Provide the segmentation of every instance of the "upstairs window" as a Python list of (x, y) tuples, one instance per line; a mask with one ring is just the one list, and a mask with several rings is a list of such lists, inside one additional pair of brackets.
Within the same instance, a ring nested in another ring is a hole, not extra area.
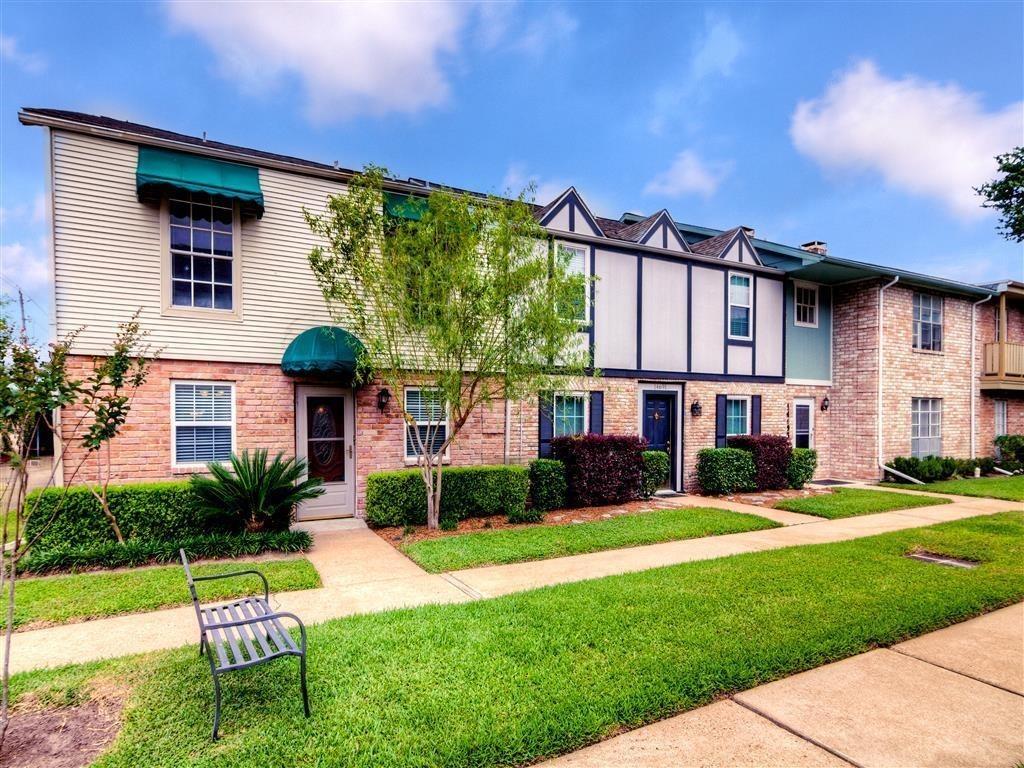
[(448, 428), (447, 409), (439, 390), (435, 388), (407, 388), (404, 393), (406, 412), (414, 419), (412, 424), (407, 423), (405, 430), (405, 455), (407, 459), (414, 459), (419, 456), (421, 443), (429, 452), (434, 453), (447, 439)]
[(812, 284), (800, 283), (794, 283), (795, 311), (795, 322), (797, 326), (814, 328), (818, 327), (818, 287)]
[(204, 382), (173, 382), (172, 387), (172, 433), (174, 465), (198, 465), (229, 460), (233, 450), (233, 413), (234, 389), (232, 383)]
[(554, 437), (570, 436), (584, 434), (586, 430), (586, 419), (585, 398), (582, 393), (555, 393), (553, 400), (553, 433)]
[(936, 398), (912, 398), (911, 456), (918, 458), (924, 458), (930, 456), (941, 456), (941, 449), (942, 399)]
[(588, 310), (589, 310), (587, 274), (587, 256), (588, 250), (585, 246), (571, 245), (563, 243), (557, 245), (559, 254), (562, 260), (567, 261), (567, 275), (581, 277), (580, 293), (566, 309), (564, 313), (567, 318), (578, 320), (581, 323), (588, 323)]
[(168, 201), (171, 272), (171, 306), (223, 310), (234, 310), (233, 280), (234, 238), (234, 220), (232, 207), (217, 203), (208, 194), (194, 193), (187, 197), (172, 198)]
[(913, 349), (938, 352), (942, 351), (943, 323), (943, 301), (941, 297), (916, 292), (913, 297)]
[(751, 330), (751, 276), (729, 273), (729, 338), (748, 340), (752, 339)]

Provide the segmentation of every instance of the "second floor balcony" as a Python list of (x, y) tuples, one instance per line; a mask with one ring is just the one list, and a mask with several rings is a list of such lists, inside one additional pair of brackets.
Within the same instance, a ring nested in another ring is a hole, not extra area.
[[(1020, 295), (1012, 287), (1000, 294), (997, 315), (997, 341), (984, 344), (984, 363), (981, 375), (981, 389), (988, 391), (1024, 391), (1024, 339), (1008, 338), (1010, 329), (1020, 325), (1020, 313), (1024, 312), (1024, 295)], [(1015, 312), (1014, 322), (1009, 321)]]

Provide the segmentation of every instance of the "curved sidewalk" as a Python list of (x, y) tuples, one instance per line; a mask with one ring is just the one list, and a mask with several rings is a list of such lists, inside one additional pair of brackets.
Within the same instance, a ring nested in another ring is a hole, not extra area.
[[(315, 546), (307, 555), (320, 574), (323, 586), (319, 589), (282, 593), (272, 596), (275, 607), (298, 614), (308, 625), (339, 617), (435, 603), (456, 603), (542, 587), (706, 559), (793, 546), (840, 541), (1012, 509), (1015, 503), (990, 499), (954, 497), (954, 503), (834, 520), (829, 520), (726, 501), (696, 497), (678, 497), (679, 506), (711, 506), (768, 517), (783, 523), (782, 528), (678, 541), (532, 562), (475, 568), (439, 575), (429, 574), (362, 524), (333, 525), (330, 530), (316, 534)], [(190, 606), (102, 619), (14, 634), (10, 671), (18, 672), (176, 647), (198, 642), (195, 614)]]

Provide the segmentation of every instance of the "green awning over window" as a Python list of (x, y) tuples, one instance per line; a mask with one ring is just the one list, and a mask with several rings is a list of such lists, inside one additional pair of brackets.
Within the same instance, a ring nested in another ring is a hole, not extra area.
[(420, 220), (428, 205), (427, 199), (398, 193), (384, 192), (384, 208), (386, 213), (394, 217), (416, 221)]
[(186, 192), (201, 192), (239, 202), (242, 215), (262, 217), (264, 210), (264, 200), (259, 180), (259, 172), (257, 168), (169, 150), (140, 146), (136, 173), (137, 193), (140, 201), (158, 201), (163, 195)]
[(342, 328), (327, 326), (310, 328), (296, 336), (286, 349), (281, 362), (282, 371), (289, 376), (305, 376), (322, 379), (327, 379), (345, 386), (351, 385), (355, 376), (359, 357), (364, 348), (358, 338)]

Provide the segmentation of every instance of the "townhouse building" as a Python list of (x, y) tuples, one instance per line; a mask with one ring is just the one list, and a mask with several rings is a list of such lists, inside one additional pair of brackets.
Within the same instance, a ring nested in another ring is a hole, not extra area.
[[(819, 478), (876, 479), (884, 463), (896, 455), (988, 455), (999, 431), (1024, 431), (1024, 291), (1019, 283), (978, 286), (831, 256), (820, 240), (793, 247), (760, 239), (750, 227), (722, 230), (683, 224), (666, 211), (610, 219), (596, 215), (573, 187), (534, 211), (553, 246), (569, 252), (574, 270), (596, 278), (585, 301), (584, 327), (597, 373), (582, 391), (551, 392), (538, 402), (497, 403), (477, 413), (450, 450), (452, 465), (522, 462), (548, 453), (552, 436), (582, 432), (637, 433), (671, 456), (671, 488), (693, 490), (699, 449), (724, 445), (731, 434), (788, 434), (795, 445), (819, 451)], [(344, 192), (351, 170), (81, 113), (26, 107), (18, 116), (23, 124), (45, 128), (53, 277), (53, 333), (59, 337), (77, 329), (70, 365), (82, 371), (105, 349), (118, 325), (138, 310), (152, 346), (161, 350), (122, 435), (111, 445), (115, 479), (124, 482), (182, 477), (249, 447), (302, 456), (330, 491), (299, 514), (305, 518), (361, 515), (367, 474), (415, 464), (414, 444), (394, 400), (401, 397), (410, 412), (430, 416), (421, 391), (385, 392), (379, 382), (353, 387), (353, 354), (358, 341), (333, 325), (306, 258), (315, 243), (302, 210), (322, 211), (328, 196)], [(416, 216), (412, 201), (433, 189), (427, 181), (394, 179), (387, 182), (385, 206), (393, 216)], [(75, 413), (62, 414), (57, 439), (68, 440)], [(71, 444), (68, 465), (74, 465), (78, 446)]]

